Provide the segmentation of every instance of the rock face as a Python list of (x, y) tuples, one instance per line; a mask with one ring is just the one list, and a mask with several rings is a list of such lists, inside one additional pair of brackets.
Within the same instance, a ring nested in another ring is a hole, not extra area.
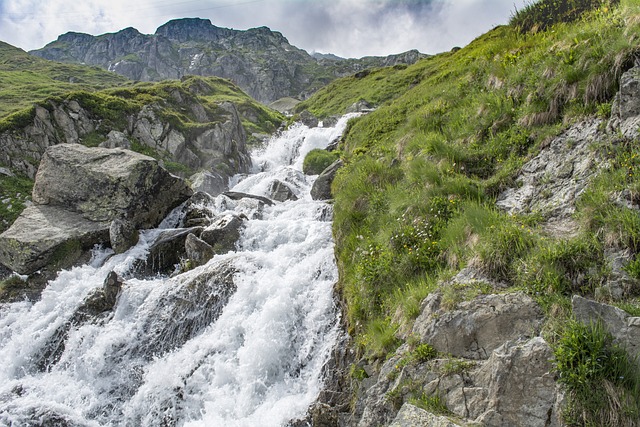
[[(462, 303), (450, 311), (441, 306), (441, 297), (437, 294), (430, 295), (424, 302), (421, 315), (416, 319), (412, 336), (419, 339), (420, 345), (429, 345), (438, 350), (433, 359), (416, 359), (416, 349), (405, 343), (378, 369), (364, 365), (364, 371), (371, 376), (361, 381), (355, 399), (352, 403), (353, 412), (347, 418), (337, 414), (340, 426), (372, 427), (377, 426), (444, 426), (451, 427), (459, 425), (560, 427), (559, 403), (562, 396), (555, 381), (552, 364), (553, 352), (549, 345), (538, 335), (544, 316), (535, 302), (522, 292), (507, 294), (484, 295)], [(427, 412), (408, 403), (425, 398), (435, 400), (446, 416)], [(353, 361), (345, 360), (340, 363), (349, 366)], [(340, 407), (326, 398), (332, 407)]]
[[(228, 178), (234, 174), (247, 172), (251, 164), (246, 145), (247, 137), (242, 123), (243, 119), (233, 103), (223, 102), (215, 107), (215, 111), (194, 93), (206, 95), (215, 91), (207, 82), (193, 78), (181, 83), (164, 96), (168, 97), (167, 101), (148, 104), (137, 111), (122, 113), (122, 121), (110, 122), (84, 105), (84, 100), (49, 101), (46, 106), (35, 105), (33, 120), (22, 127), (0, 133), (0, 162), (9, 166), (33, 179), (41, 159), (48, 147), (65, 143), (84, 143), (89, 138), (105, 139), (99, 145), (108, 148), (120, 147), (129, 148), (133, 140), (167, 160), (180, 165), (191, 173), (201, 170), (216, 176), (219, 181), (216, 188), (209, 186), (203, 189), (218, 192), (225, 190)], [(187, 114), (196, 125), (191, 130), (173, 124), (163, 116), (168, 110), (167, 103), (172, 103), (181, 114)]]
[(415, 406), (405, 402), (394, 420), (388, 427), (417, 427), (421, 426), (428, 427), (458, 427), (461, 425), (443, 416), (437, 416)]
[(11, 227), (0, 236), (0, 262), (21, 274), (29, 274), (44, 267), (54, 271), (71, 266), (96, 244), (110, 242), (110, 230), (113, 220), (125, 218), (130, 222), (129, 228), (147, 228), (157, 226), (170, 210), (191, 196), (190, 188), (181, 180), (160, 167), (155, 159), (122, 149), (89, 148), (76, 144), (63, 144), (51, 147), (46, 153), (36, 176), (33, 192), (34, 205), (27, 208)]
[(588, 121), (576, 124), (560, 135), (550, 141), (547, 147), (542, 149), (540, 153), (525, 164), (516, 180), (518, 187), (508, 189), (498, 196), (497, 206), (512, 214), (519, 214), (540, 213), (554, 218), (558, 221), (568, 218), (575, 210), (575, 201), (588, 184), (589, 178), (595, 175), (598, 171), (596, 153), (589, 147), (597, 140), (603, 139), (604, 135), (601, 130), (602, 121), (598, 119), (593, 119)]
[(488, 358), (492, 352), (506, 341), (537, 333), (542, 323), (543, 315), (536, 303), (523, 292), (510, 294), (481, 296), (471, 301), (463, 302), (455, 309), (450, 311), (441, 307), (442, 296), (438, 293), (433, 293), (424, 301), (422, 312), (413, 325), (413, 333), (442, 353), (447, 353), (454, 356), (477, 360)]
[(143, 81), (157, 81), (167, 79), (178, 79), (186, 75), (215, 76), (231, 79), (246, 92), (260, 102), (269, 103), (281, 98), (290, 96), (303, 99), (333, 79), (326, 74), (338, 77), (352, 74), (365, 68), (393, 65), (401, 63), (413, 63), (426, 56), (416, 51), (380, 58), (371, 57), (360, 60), (342, 60), (338, 58), (319, 60), (290, 44), (282, 34), (263, 27), (241, 31), (213, 26), (208, 19), (175, 19), (159, 27), (154, 35), (145, 35), (132, 28), (95, 37), (91, 35), (71, 32), (62, 35), (55, 41), (41, 49), (29, 52), (46, 59), (99, 66), (134, 80)]

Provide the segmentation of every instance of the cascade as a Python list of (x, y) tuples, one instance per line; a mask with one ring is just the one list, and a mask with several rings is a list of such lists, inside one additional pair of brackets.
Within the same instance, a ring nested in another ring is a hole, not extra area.
[[(217, 216), (233, 213), (247, 216), (236, 250), (213, 258), (204, 265), (171, 277), (138, 278), (130, 272), (146, 256), (153, 241), (165, 230), (183, 227), (179, 207), (155, 230), (142, 231), (137, 245), (123, 254), (114, 255), (110, 249), (95, 248), (91, 263), (62, 272), (46, 286), (39, 301), (0, 304), (0, 425), (123, 426), (280, 426), (303, 415), (322, 389), (322, 369), (338, 336), (337, 313), (332, 292), (337, 276), (331, 232), (331, 206), (311, 199), (309, 192), (314, 179), (301, 173), (303, 156), (313, 148), (323, 148), (341, 135), (351, 114), (330, 128), (309, 128), (299, 123), (269, 141), (265, 148), (253, 153), (254, 173), (232, 178), (233, 191), (268, 197), (269, 186), (277, 179), (290, 187), (298, 199), (270, 205), (248, 203), (221, 195), (202, 207)], [(125, 279), (114, 308), (92, 318), (80, 317), (82, 300), (101, 287), (112, 270)]]

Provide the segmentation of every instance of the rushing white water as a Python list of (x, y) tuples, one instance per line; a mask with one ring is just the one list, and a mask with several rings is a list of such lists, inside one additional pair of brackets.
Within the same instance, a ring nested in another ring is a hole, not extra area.
[[(337, 315), (331, 291), (337, 277), (331, 234), (330, 206), (310, 199), (309, 192), (313, 179), (300, 173), (302, 160), (309, 149), (325, 147), (343, 132), (348, 117), (344, 118), (333, 128), (309, 128), (299, 124), (270, 141), (265, 149), (254, 155), (255, 174), (235, 178), (233, 190), (267, 197), (270, 184), (276, 179), (288, 184), (299, 199), (264, 207), (219, 196), (208, 208), (218, 216), (232, 211), (245, 213), (248, 218), (235, 252), (216, 256), (203, 266), (171, 278), (136, 279), (129, 273), (138, 259), (143, 259), (159, 230), (144, 231), (137, 246), (118, 256), (107, 250), (96, 250), (91, 264), (64, 271), (46, 287), (39, 301), (5, 304), (0, 307), (0, 425), (137, 426), (279, 426), (303, 415), (322, 387), (321, 372), (337, 336)], [(100, 287), (111, 270), (127, 278), (113, 310), (91, 319), (78, 318), (78, 309), (86, 297)], [(180, 225), (176, 214), (163, 222), (163, 227)]]

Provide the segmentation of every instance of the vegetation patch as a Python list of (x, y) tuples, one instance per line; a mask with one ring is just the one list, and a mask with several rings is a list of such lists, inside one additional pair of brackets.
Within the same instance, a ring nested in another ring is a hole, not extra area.
[(335, 152), (331, 152), (323, 149), (314, 149), (307, 154), (303, 162), (303, 172), (307, 175), (318, 175), (336, 160), (339, 158), (339, 153)]
[(626, 351), (613, 343), (611, 335), (606, 332), (601, 324), (584, 325), (571, 320), (566, 326), (555, 348), (555, 368), (559, 377), (559, 382), (567, 388), (569, 402), (563, 414), (565, 422), (571, 426), (635, 426), (640, 418), (640, 373), (637, 363), (630, 359)]
[(30, 200), (33, 186), (33, 181), (25, 177), (19, 176), (10, 176), (0, 175), (0, 232), (5, 230), (11, 225), (24, 209), (26, 205)]

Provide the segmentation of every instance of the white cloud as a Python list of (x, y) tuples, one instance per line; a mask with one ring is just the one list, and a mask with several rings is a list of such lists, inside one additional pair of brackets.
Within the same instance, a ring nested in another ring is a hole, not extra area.
[(69, 30), (97, 35), (133, 27), (144, 33), (153, 33), (157, 27), (171, 19), (196, 16), (210, 19), (214, 25), (239, 29), (263, 26), (279, 31), (293, 44), (309, 51), (318, 51), (348, 57), (359, 57), (367, 55), (384, 55), (416, 49), (426, 53), (435, 53), (466, 44), (474, 38), (496, 25), (506, 23), (513, 9), (513, 0), (323, 0), (317, 1), (295, 0), (182, 0), (177, 2), (166, 0), (86, 0), (0, 0), (0, 40), (28, 50), (41, 47)]

